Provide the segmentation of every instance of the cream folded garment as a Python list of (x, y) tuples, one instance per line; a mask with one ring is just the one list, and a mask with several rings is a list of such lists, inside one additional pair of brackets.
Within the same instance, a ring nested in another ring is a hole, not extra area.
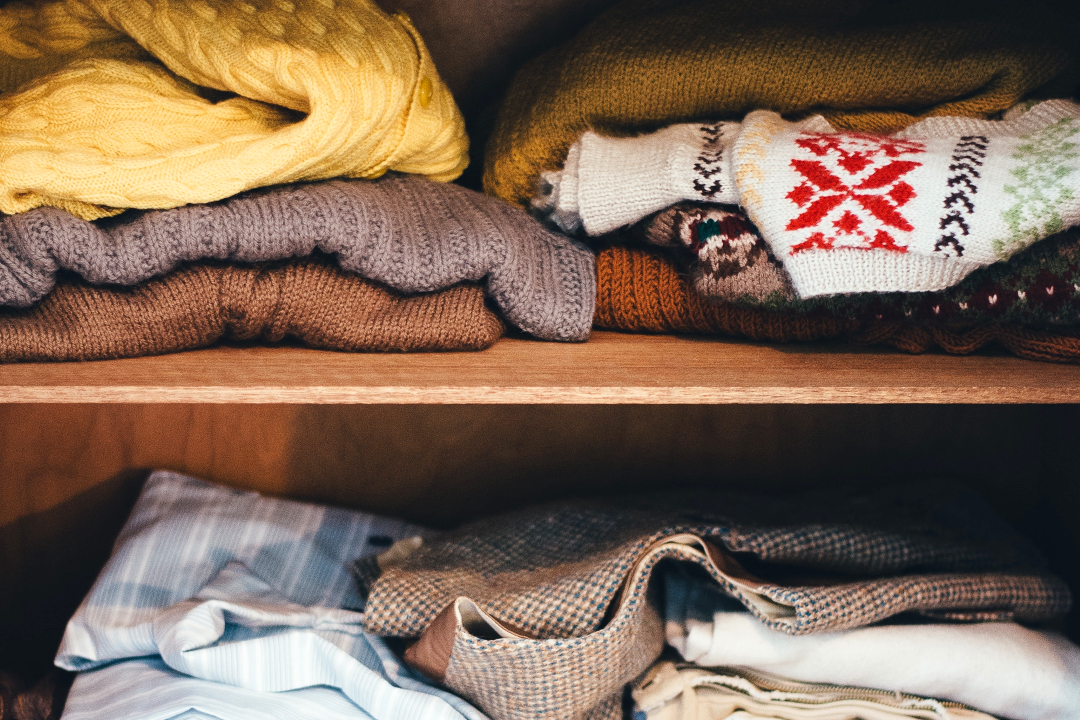
[(954, 701), (1012, 720), (1080, 720), (1080, 648), (1056, 633), (1033, 630), (1011, 622), (959, 624), (914, 624), (874, 625), (845, 631), (793, 636), (769, 629), (747, 612), (735, 610), (731, 599), (678, 571), (665, 575), (666, 640), (687, 660), (701, 666), (746, 668), (806, 682), (862, 687)]
[(793, 123), (770, 111), (753, 111), (739, 123), (670, 126), (652, 134), (628, 138), (605, 138), (589, 131), (572, 147), (563, 170), (547, 174), (533, 206), (568, 231), (605, 234), (682, 201), (740, 204), (760, 231), (776, 258), (783, 263), (800, 297), (863, 292), (931, 292), (953, 286), (977, 268), (1007, 259), (1017, 252), (1080, 221), (1080, 106), (1067, 99), (1015, 106), (1001, 121), (934, 116), (891, 136), (834, 130), (821, 116)]
[(952, 703), (943, 703), (933, 699), (878, 691), (793, 682), (743, 670), (722, 669), (714, 671), (692, 666), (677, 666), (669, 661), (654, 665), (635, 686), (632, 693), (636, 706), (635, 720), (996, 720), (989, 715)]

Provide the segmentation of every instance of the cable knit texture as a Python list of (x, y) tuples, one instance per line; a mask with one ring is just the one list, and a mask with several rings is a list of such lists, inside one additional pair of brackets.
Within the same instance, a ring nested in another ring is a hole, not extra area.
[(658, 333), (715, 334), (765, 341), (782, 342), (845, 339), (855, 344), (886, 345), (910, 353), (923, 353), (936, 346), (951, 354), (969, 354), (996, 343), (1021, 358), (1056, 362), (1080, 363), (1080, 326), (1047, 329), (989, 322), (970, 327), (957, 327), (941, 322), (886, 318), (864, 319), (736, 306), (728, 303), (710, 303), (693, 289), (689, 281), (680, 275), (675, 264), (658, 253), (622, 247), (610, 247), (599, 253), (597, 260), (598, 293), (595, 327), (633, 332)]
[(220, 200), (253, 187), (336, 177), (377, 177), (389, 169), (424, 174), (446, 182), (458, 176), (467, 164), (468, 143), (461, 114), (436, 71), (424, 43), (405, 14), (387, 15), (370, 0), (62, 0), (29, 4), (9, 3), (0, 12), (0, 212), (17, 213), (43, 205), (58, 206), (89, 219), (116, 213), (116, 208), (163, 208)]
[(471, 190), (418, 177), (391, 173), (378, 181), (339, 180), (258, 190), (220, 203), (137, 213), (91, 223), (50, 207), (0, 219), (0, 304), (26, 306), (39, 300), (53, 287), (58, 269), (72, 270), (92, 283), (134, 284), (173, 270), (180, 262), (207, 259), (250, 262), (305, 256), (316, 250), (336, 255), (341, 267), (405, 293), (431, 292), (465, 281), (482, 282), (499, 310), (512, 324), (542, 339), (576, 341), (588, 338), (595, 301), (594, 254), (563, 236), (548, 231), (522, 211)]
[(485, 187), (491, 193), (524, 207), (535, 193), (542, 172), (560, 169), (571, 145), (589, 128), (608, 134), (650, 130), (670, 123), (736, 119), (754, 109), (769, 109), (783, 113), (821, 112), (837, 128), (890, 133), (916, 120), (911, 108), (922, 114), (982, 117), (1007, 109), (1035, 89), (1055, 81), (1047, 90), (1069, 95), (1075, 86), (1076, 28), (1072, 20), (1035, 2), (902, 0), (885, 4), (876, 0), (832, 0), (809, 3), (790, 0), (739, 2), (732, 0), (626, 0), (596, 20), (569, 43), (530, 62), (518, 73), (504, 102), (486, 154)]
[(938, 291), (956, 284), (973, 270), (1006, 259), (1031, 244), (1080, 223), (1080, 105), (1065, 99), (1013, 107), (1002, 120), (931, 117), (892, 137), (852, 132), (810, 132), (766, 110), (748, 114), (734, 143), (732, 165), (741, 205), (790, 275), (801, 298), (840, 293)]
[(502, 334), (502, 322), (485, 305), (482, 288), (466, 283), (433, 293), (403, 295), (358, 276), (338, 270), (329, 260), (311, 258), (265, 267), (254, 267), (196, 264), (134, 288), (97, 288), (73, 280), (63, 282), (39, 305), (29, 310), (0, 310), (0, 361), (59, 361), (106, 359), (160, 354), (207, 346), (222, 338), (276, 342), (291, 336), (312, 347), (348, 351), (396, 351), (481, 350), (494, 344)]

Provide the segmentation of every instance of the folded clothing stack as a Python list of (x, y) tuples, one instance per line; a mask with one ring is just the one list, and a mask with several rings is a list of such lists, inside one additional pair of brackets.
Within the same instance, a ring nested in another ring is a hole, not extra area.
[[(606, 499), (539, 507), (474, 523), (432, 540), (404, 542), (379, 557), (359, 560), (356, 572), (367, 592), (364, 627), (375, 635), (417, 639), (404, 654), (410, 664), (470, 700), (496, 720), (543, 717), (616, 719), (623, 717), (623, 690), (660, 658), (666, 639), (678, 646), (677, 620), (690, 615), (688, 594), (709, 594), (739, 608), (738, 617), (749, 625), (794, 644), (884, 628), (903, 618), (914, 625), (896, 625), (894, 633), (916, 645), (923, 628), (937, 629), (944, 639), (962, 621), (966, 628), (1012, 628), (1014, 622), (1037, 623), (1062, 617), (1072, 602), (1066, 586), (1046, 570), (1036, 551), (1001, 523), (972, 493), (937, 484), (897, 488), (868, 497), (818, 492), (809, 497), (759, 498), (708, 493)], [(974, 675), (961, 664), (934, 681), (903, 688), (892, 681), (888, 656), (875, 659), (886, 669), (870, 676), (877, 684), (864, 693), (818, 690), (849, 708), (871, 701), (883, 709), (875, 717), (986, 719), (985, 713), (1008, 712), (1013, 720), (1080, 717), (1072, 700), (1080, 690), (1080, 670), (1068, 663), (1049, 677), (1062, 681), (1053, 693), (1032, 692), (1019, 668), (1030, 658), (1049, 671), (1058, 660), (1080, 657), (1080, 650), (1056, 635), (1023, 630), (1035, 643), (1014, 658), (1004, 641)], [(735, 710), (781, 712), (763, 717), (807, 717), (747, 703), (761, 695), (779, 707), (781, 686), (744, 674), (735, 688), (748, 697), (709, 715), (709, 703), (654, 717), (725, 718)], [(980, 710), (953, 715), (941, 709), (952, 702), (969, 703)], [(657, 699), (646, 700), (648, 680), (637, 686), (643, 712), (651, 712)], [(673, 701), (688, 683), (678, 680), (679, 693), (662, 687), (664, 704)], [(728, 636), (717, 628), (715, 646), (727, 651)], [(895, 700), (896, 691), (920, 696), (912, 702)], [(847, 664), (854, 668), (874, 653), (868, 650)], [(809, 703), (810, 689), (790, 690)], [(982, 697), (980, 689), (995, 684), (995, 692)], [(839, 712), (822, 717), (865, 717)], [(744, 662), (734, 649), (725, 657)], [(1049, 647), (1059, 654), (1038, 655)]]
[[(0, 304), (19, 307), (46, 300), (29, 312), (5, 311), (0, 316), (0, 357), (7, 360), (104, 358), (167, 352), (204, 345), (224, 336), (278, 340), (288, 334), (316, 347), (350, 350), (460, 350), (487, 348), (501, 335), (501, 322), (484, 305), (484, 290), (504, 318), (543, 340), (583, 340), (589, 335), (595, 300), (593, 253), (544, 227), (524, 213), (469, 189), (390, 172), (379, 180), (339, 180), (255, 190), (218, 203), (157, 211), (131, 211), (115, 218), (90, 222), (50, 207), (0, 218)], [(69, 280), (51, 295), (59, 271), (67, 271), (103, 288)], [(303, 258), (253, 270), (250, 263)], [(337, 261), (304, 260), (317, 251)], [(245, 264), (212, 266), (206, 260)]]
[[(625, 245), (632, 235), (682, 251), (678, 269), (691, 277), (693, 291), (718, 305), (773, 294), (780, 306), (739, 303), (777, 317), (770, 324), (794, 326), (789, 310), (812, 316), (810, 337), (848, 335), (917, 350), (936, 344), (964, 353), (995, 338), (1028, 357), (1078, 361), (1072, 331), (1080, 326), (1080, 316), (1069, 306), (1057, 313), (1052, 329), (1025, 312), (943, 320), (938, 296), (987, 266), (1031, 274), (1014, 255), (1080, 222), (1080, 105), (1068, 100), (1031, 100), (1073, 95), (1080, 56), (1067, 38), (1078, 30), (1074, 16), (1040, 2), (1021, 9), (1004, 2), (935, 4), (914, 0), (890, 4), (845, 0), (806, 7), (781, 0), (754, 3), (625, 1), (616, 6), (566, 45), (535, 60), (519, 73), (504, 104), (486, 158), (485, 187), (493, 194), (532, 210), (566, 232), (602, 237), (601, 244)], [(634, 309), (619, 305), (628, 294), (603, 287), (633, 285), (637, 280), (601, 271), (598, 326), (635, 330)], [(939, 307), (928, 320), (902, 313), (888, 329), (866, 327), (889, 313), (861, 314), (857, 308), (883, 305)], [(1047, 353), (1030, 334), (1065, 347)], [(834, 315), (846, 329), (838, 331), (817, 316)], [(1022, 305), (1027, 287), (1004, 305)], [(719, 323), (698, 330), (728, 333)], [(838, 298), (834, 304), (809, 302), (816, 298)], [(974, 331), (979, 340), (952, 340)], [(888, 296), (908, 293), (903, 304)], [(660, 304), (685, 304), (675, 297)]]
[(463, 700), (434, 686), (402, 664), (382, 640), (361, 630), (363, 602), (347, 569), (351, 559), (384, 550), (400, 538), (428, 535), (428, 531), (403, 522), (340, 509), (265, 497), (218, 487), (171, 472), (151, 474), (105, 568), (67, 626), (56, 660), (57, 667), (78, 672), (62, 715), (69, 720), (270, 720), (274, 718), (326, 718), (332, 720), (485, 720), (483, 715)]
[[(150, 475), (104, 569), (66, 627), (55, 663), (76, 674), (62, 712), (65, 720), (239, 720), (318, 717), (346, 720), (622, 719), (625, 699), (633, 697), (640, 718), (722, 720), (739, 710), (748, 718), (961, 720), (1077, 720), (1080, 716), (1080, 648), (1051, 632), (1024, 627), (1059, 619), (1071, 608), (1070, 592), (1033, 547), (996, 517), (977, 494), (943, 483), (897, 486), (868, 496), (832, 491), (778, 498), (708, 492), (618, 497), (544, 505), (482, 520), (442, 534), (392, 519), (227, 489), (163, 470)], [(29, 692), (0, 675), (0, 702), (28, 702), (38, 714), (11, 716), (16, 720), (56, 718), (70, 677), (50, 678)], [(680, 652), (681, 665), (660, 657)]]
[[(482, 302), (485, 293), (500, 318), (536, 338), (573, 342), (588, 338), (596, 296), (593, 254), (504, 203), (446, 182), (458, 177), (468, 161), (463, 118), (407, 15), (386, 13), (370, 0), (236, 3), (225, 0), (138, 3), (125, 0), (37, 0), (0, 9), (0, 214), (0, 306), (27, 307), (46, 299), (61, 270), (75, 274), (31, 312), (0, 311), (0, 358), (5, 360), (88, 359), (168, 352), (208, 344), (223, 336), (279, 340), (287, 334), (316, 347), (346, 350), (458, 350), (487, 348), (501, 335), (501, 321)], [(315, 252), (335, 257), (336, 268), (310, 256)]]

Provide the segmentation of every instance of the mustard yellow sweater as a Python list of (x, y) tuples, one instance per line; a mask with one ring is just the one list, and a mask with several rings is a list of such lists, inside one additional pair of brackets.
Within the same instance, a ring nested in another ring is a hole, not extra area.
[[(649, 131), (670, 123), (738, 119), (754, 109), (769, 109), (795, 117), (822, 112), (834, 127), (872, 132), (892, 132), (928, 115), (983, 117), (1008, 108), (1038, 88), (1048, 96), (1071, 94), (1076, 86), (1080, 36), (1075, 13), (1055, 12), (1042, 0), (666, 0), (621, 0), (573, 39), (527, 64), (517, 75), (505, 97), (485, 155), (485, 190), (523, 207), (537, 191), (541, 173), (561, 168), (570, 147), (588, 128), (611, 134)], [(1077, 1), (1061, 0), (1062, 10)]]
[(63, 0), (0, 6), (0, 212), (17, 213), (43, 205), (58, 206), (89, 220), (128, 208), (165, 208), (216, 201), (259, 186), (334, 177), (376, 177), (391, 169), (449, 181), (458, 176), (467, 163), (468, 142), (462, 118), (416, 30), (404, 14), (389, 16), (368, 0)]

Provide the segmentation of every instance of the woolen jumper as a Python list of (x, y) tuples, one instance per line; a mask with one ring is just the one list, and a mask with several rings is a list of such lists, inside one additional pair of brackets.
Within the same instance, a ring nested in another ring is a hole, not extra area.
[(59, 206), (88, 219), (116, 213), (115, 208), (163, 208), (219, 200), (254, 187), (336, 177), (377, 177), (389, 169), (424, 174), (440, 180), (454, 180), (466, 166), (468, 145), (463, 119), (413, 25), (404, 14), (387, 15), (371, 0), (34, 0), (0, 7), (0, 212), (16, 213), (43, 205)]
[(976, 271), (946, 291), (927, 293), (868, 293), (797, 299), (784, 268), (743, 214), (731, 206), (678, 204), (633, 227), (632, 231), (612, 239), (627, 237), (670, 248), (674, 261), (687, 272), (696, 291), (711, 301), (728, 302), (740, 306), (867, 321), (880, 319), (943, 322), (962, 328), (989, 323), (1006, 323), (1029, 327), (1064, 328), (1080, 326), (1080, 228), (1075, 228), (1038, 242), (1007, 260)]
[(332, 181), (264, 189), (214, 204), (189, 206), (165, 211), (133, 212), (92, 224), (52, 207), (0, 218), (0, 304), (26, 306), (39, 300), (53, 287), (58, 269), (72, 270), (92, 283), (131, 285), (170, 271), (182, 262), (204, 259), (250, 262), (305, 256), (316, 250), (335, 255), (341, 267), (404, 293), (431, 292), (465, 281), (482, 282), (499, 311), (515, 326), (542, 339), (576, 341), (588, 338), (595, 300), (594, 256), (589, 250), (560, 235), (548, 231), (522, 211), (468, 189), (415, 176), (392, 173), (379, 180)]
[(1009, 258), (1016, 252), (1080, 222), (1080, 105), (1064, 99), (1012, 107), (1000, 121), (938, 116), (924, 120), (891, 137), (853, 132), (810, 132), (770, 111), (754, 111), (745, 118), (732, 148), (732, 169), (742, 207), (788, 272), (799, 297), (861, 292), (938, 291), (956, 284), (974, 270)]
[(837, 128), (879, 132), (894, 131), (925, 115), (985, 116), (1008, 108), (1040, 86), (1047, 96), (1072, 94), (1077, 53), (1075, 20), (1036, 3), (912, 0), (884, 3), (873, 0), (832, 0), (810, 3), (788, 0), (737, 1), (733, 0), (627, 0), (601, 16), (568, 43), (533, 60), (519, 72), (503, 102), (485, 159), (485, 189), (522, 207), (534, 196), (541, 173), (561, 168), (571, 145), (589, 128), (607, 134), (648, 131), (671, 123), (737, 119), (758, 108), (789, 114), (820, 112)]
[(498, 317), (485, 306), (482, 288), (470, 282), (432, 293), (403, 295), (354, 274), (343, 272), (326, 259), (309, 258), (260, 267), (199, 263), (132, 288), (97, 288), (71, 279), (63, 282), (40, 304), (28, 310), (0, 309), (0, 361), (60, 361), (106, 359), (161, 354), (211, 345), (222, 338), (276, 342), (292, 337), (311, 347), (348, 351), (407, 351), (480, 350), (495, 344), (504, 329)]
[(910, 353), (923, 353), (937, 346), (950, 354), (969, 354), (995, 342), (1022, 358), (1056, 362), (1080, 363), (1080, 326), (1046, 328), (1030, 327), (989, 321), (966, 327), (956, 327), (946, 323), (885, 316), (881, 319), (773, 310), (722, 303), (712, 303), (696, 292), (688, 279), (680, 275), (677, 265), (659, 253), (616, 246), (601, 251), (597, 258), (598, 295), (595, 322), (597, 328), (631, 332), (709, 334), (748, 338), (752, 340), (782, 342), (845, 339), (855, 344), (886, 345)]

